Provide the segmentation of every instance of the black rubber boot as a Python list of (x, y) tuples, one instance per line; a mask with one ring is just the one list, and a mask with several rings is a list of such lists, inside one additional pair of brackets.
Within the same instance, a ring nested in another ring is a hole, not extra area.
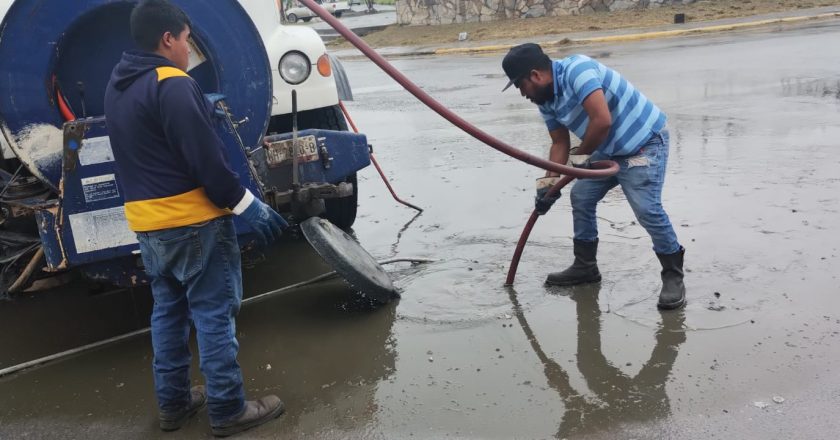
[(207, 399), (204, 386), (200, 386), (191, 387), (190, 396), (190, 403), (184, 408), (179, 411), (171, 412), (159, 412), (159, 423), (161, 430), (169, 432), (180, 429), (186, 422), (189, 418), (193, 416), (199, 411), (205, 407)]
[(598, 241), (597, 239), (593, 242), (574, 240), (574, 253), (575, 259), (572, 265), (563, 271), (549, 274), (545, 282), (546, 285), (557, 286), (569, 286), (587, 283), (592, 283), (601, 281), (601, 275), (598, 269), (596, 259)]
[(656, 254), (662, 266), (661, 276), (663, 284), (658, 303), (658, 308), (663, 309), (677, 309), (683, 307), (685, 303), (685, 292), (683, 264), (685, 250), (681, 246), (679, 251), (673, 254)]
[(281, 415), (286, 410), (283, 403), (276, 395), (268, 395), (256, 401), (246, 401), (244, 410), (240, 416), (224, 424), (211, 427), (213, 435), (219, 437), (227, 437), (263, 424)]

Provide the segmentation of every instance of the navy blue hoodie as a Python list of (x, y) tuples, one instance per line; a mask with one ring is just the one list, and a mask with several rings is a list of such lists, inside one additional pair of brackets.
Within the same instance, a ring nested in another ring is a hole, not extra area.
[(225, 146), (214, 130), (212, 107), (195, 81), (164, 57), (149, 53), (129, 51), (123, 54), (121, 61), (113, 70), (105, 95), (105, 115), (116, 164), (126, 199), (125, 210), (130, 229), (139, 232), (171, 228), (199, 223), (231, 213), (231, 209), (244, 198), (245, 190), (230, 167), (224, 155)]

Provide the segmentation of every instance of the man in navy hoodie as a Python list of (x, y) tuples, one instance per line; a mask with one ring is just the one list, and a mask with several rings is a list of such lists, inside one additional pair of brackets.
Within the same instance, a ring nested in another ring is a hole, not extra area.
[[(213, 109), (194, 80), (187, 75), (189, 52), (190, 20), (182, 10), (165, 0), (144, 0), (133, 9), (130, 20), (131, 34), (140, 51), (127, 51), (113, 71), (105, 95), (105, 114), (117, 168), (125, 194), (125, 213), (130, 228), (137, 233), (145, 268), (150, 278), (154, 304), (151, 322), (154, 356), (153, 367), (161, 430), (176, 430), (204, 406), (208, 406), (212, 432), (218, 436), (231, 435), (266, 422), (282, 414), (285, 405), (273, 394), (254, 401), (245, 401), (242, 375), (237, 361), (238, 347), (234, 317), (238, 313), (242, 295), (241, 260), (232, 215), (240, 215), (252, 228), (265, 245), (280, 236), (287, 222), (242, 185), (223, 154), (224, 145), (212, 127)], [(202, 372), (207, 386), (190, 388), (190, 354), (188, 343), (191, 322), (195, 326)]]

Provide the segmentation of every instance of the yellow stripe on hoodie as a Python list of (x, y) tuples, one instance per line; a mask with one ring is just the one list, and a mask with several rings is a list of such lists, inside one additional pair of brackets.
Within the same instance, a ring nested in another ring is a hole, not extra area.
[(177, 68), (168, 66), (162, 66), (155, 69), (158, 77), (158, 83), (168, 78), (175, 77), (185, 77), (189, 75), (183, 71)]
[(129, 202), (125, 203), (125, 213), (130, 229), (136, 232), (145, 232), (184, 226), (200, 223), (231, 214), (231, 210), (219, 208), (210, 201), (203, 188), (198, 188), (188, 192), (168, 197)]

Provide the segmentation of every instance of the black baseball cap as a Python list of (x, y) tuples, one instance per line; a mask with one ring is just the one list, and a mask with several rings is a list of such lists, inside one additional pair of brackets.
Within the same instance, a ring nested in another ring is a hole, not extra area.
[(549, 57), (544, 53), (539, 45), (534, 43), (525, 43), (511, 48), (503, 60), (502, 67), (509, 79), (508, 84), (503, 88), (503, 92), (515, 83), (526, 77), (531, 71), (546, 63), (546, 59), (550, 63)]

